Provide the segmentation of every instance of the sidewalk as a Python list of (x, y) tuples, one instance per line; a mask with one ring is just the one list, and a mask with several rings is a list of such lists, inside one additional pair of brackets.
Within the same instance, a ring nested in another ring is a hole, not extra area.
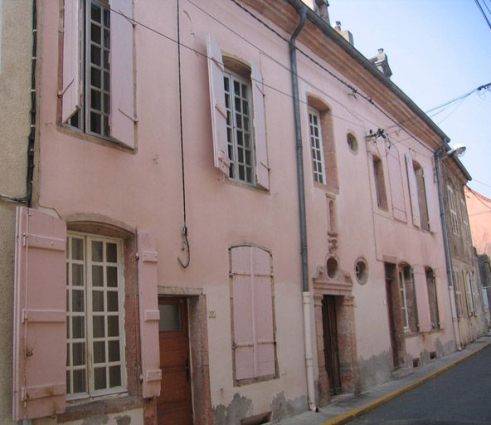
[(462, 350), (434, 360), (424, 366), (414, 369), (414, 373), (401, 379), (391, 381), (374, 388), (359, 396), (347, 399), (340, 396), (335, 398), (333, 402), (327, 406), (320, 408), (318, 413), (309, 411), (279, 422), (280, 425), (326, 425), (345, 424), (403, 393), (408, 391), (432, 379), (482, 350), (491, 344), (491, 332), (466, 347)]

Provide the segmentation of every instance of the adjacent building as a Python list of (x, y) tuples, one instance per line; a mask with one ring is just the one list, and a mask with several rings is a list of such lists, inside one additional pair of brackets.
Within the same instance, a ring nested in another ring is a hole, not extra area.
[[(310, 10), (301, 0), (161, 1), (104, 0), (22, 1), (14, 3), (16, 8), (34, 5), (34, 40), (31, 20), (15, 28), (38, 49), (31, 85), (29, 48), (16, 73), (23, 96), (16, 147), (12, 168), (19, 180), (5, 187), (19, 203), (15, 223), (13, 203), (6, 198), (0, 201), (10, 220), (1, 244), (6, 253), (1, 285), (11, 297), (2, 310), (2, 328), (9, 337), (0, 354), (2, 425), (30, 418), (34, 424), (68, 423), (211, 424), (266, 423), (329, 403), (336, 395), (362, 392), (455, 350), (458, 345), (446, 269), (434, 154), (449, 138), (389, 79), (387, 57), (382, 50), (373, 62), (363, 57), (329, 22), (326, 1), (312, 2)], [(33, 192), (24, 196), (31, 88), (36, 101)], [(30, 16), (7, 3), (15, 16)], [(460, 268), (466, 268), (470, 260), (465, 251)]]

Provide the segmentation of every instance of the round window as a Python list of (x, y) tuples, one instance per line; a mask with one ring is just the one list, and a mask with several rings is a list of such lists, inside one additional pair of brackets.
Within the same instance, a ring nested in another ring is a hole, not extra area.
[(361, 258), (356, 261), (355, 268), (355, 272), (357, 280), (360, 284), (364, 284), (367, 282), (368, 278), (368, 266), (366, 262), (363, 258)]
[(358, 149), (358, 143), (355, 136), (352, 133), (348, 133), (347, 136), (347, 143), (350, 149), (353, 153), (357, 153)]
[(334, 257), (330, 257), (327, 261), (326, 268), (327, 272), (327, 276), (332, 279), (336, 277), (339, 267), (338, 262)]

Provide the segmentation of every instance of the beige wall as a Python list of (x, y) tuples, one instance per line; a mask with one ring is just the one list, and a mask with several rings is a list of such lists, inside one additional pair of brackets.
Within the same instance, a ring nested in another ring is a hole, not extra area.
[(484, 254), (491, 255), (491, 199), (485, 197), (474, 191), (471, 192), (467, 187), (465, 190), (465, 196), (469, 218), (473, 243), (477, 250), (478, 254)]
[[(0, 127), (1, 131), (0, 140), (1, 163), (0, 172), (0, 194), (12, 197), (24, 197), (26, 184), (27, 145), (30, 128), (29, 124), (32, 33), (32, 0), (2, 0), (0, 4), (0, 98)], [(15, 203), (0, 198), (0, 293), (0, 310), (2, 314), (0, 321), (0, 389), (0, 424), (10, 424), (12, 392), (12, 317), (13, 295), (14, 253)]]

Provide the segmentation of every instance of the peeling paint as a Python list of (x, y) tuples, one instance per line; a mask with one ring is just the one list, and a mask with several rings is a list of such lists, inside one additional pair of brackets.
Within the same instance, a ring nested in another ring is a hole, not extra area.
[(390, 380), (392, 369), (392, 354), (390, 351), (386, 351), (378, 355), (370, 357), (369, 359), (359, 358), (358, 363), (362, 389), (363, 390), (379, 385)]
[(117, 425), (130, 425), (131, 423), (131, 417), (126, 415), (124, 416), (119, 416), (115, 417), (115, 418)]
[(100, 416), (95, 416), (84, 420), (81, 424), (82, 425), (104, 425), (109, 423), (109, 417), (106, 415), (102, 415)]
[(271, 409), (273, 413), (273, 421), (276, 422), (285, 418), (296, 415), (308, 409), (308, 403), (306, 395), (292, 400), (287, 400), (283, 391), (274, 398), (271, 404)]
[(214, 409), (216, 422), (216, 425), (236, 425), (240, 423), (240, 420), (252, 415), (253, 413), (252, 400), (245, 397), (240, 396), (240, 394), (236, 393), (231, 403), (227, 407), (223, 405), (219, 405)]

